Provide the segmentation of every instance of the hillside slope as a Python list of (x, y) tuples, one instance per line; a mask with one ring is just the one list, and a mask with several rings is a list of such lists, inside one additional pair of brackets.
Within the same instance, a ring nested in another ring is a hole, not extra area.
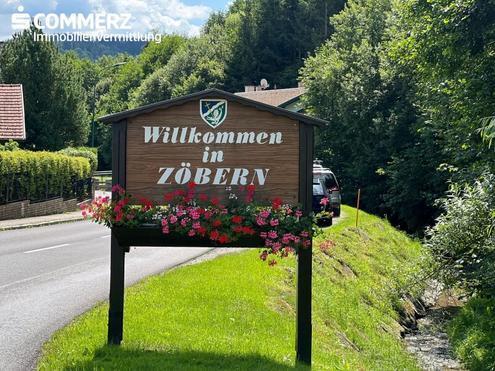
[[(269, 267), (257, 258), (258, 251), (252, 250), (237, 254), (232, 254), (199, 264), (180, 268), (159, 276), (152, 277), (126, 291), (124, 344), (120, 347), (105, 347), (107, 305), (103, 304), (85, 314), (57, 333), (46, 345), (39, 365), (41, 369), (75, 368), (80, 369), (158, 369), (217, 370), (245, 369), (286, 370), (294, 367), (295, 259), (289, 258), (274, 267)], [(314, 250), (314, 325), (313, 367), (317, 370), (355, 369), (378, 370), (417, 370), (416, 362), (407, 354), (400, 339), (400, 327), (395, 309), (400, 306), (400, 292), (421, 262), (421, 246), (379, 218), (361, 213), (359, 229), (354, 228), (354, 209), (345, 207), (343, 221), (325, 232), (316, 242), (323, 248)]]

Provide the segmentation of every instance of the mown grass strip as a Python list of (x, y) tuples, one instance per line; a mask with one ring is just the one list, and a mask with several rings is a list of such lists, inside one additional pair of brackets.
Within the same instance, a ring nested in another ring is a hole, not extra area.
[[(295, 259), (286, 259), (272, 269), (257, 258), (258, 251), (252, 250), (243, 253), (227, 255), (201, 264), (183, 267), (159, 276), (151, 277), (126, 291), (124, 342), (121, 347), (105, 346), (108, 305), (103, 304), (88, 312), (60, 331), (45, 345), (39, 365), (39, 369), (142, 369), (233, 370), (245, 369), (282, 370), (295, 368), (294, 337), (295, 319)], [(398, 316), (395, 310), (400, 304), (400, 292), (418, 268), (421, 257), (421, 246), (382, 220), (364, 213), (360, 217), (360, 228), (353, 228), (353, 209), (346, 207), (344, 213), (350, 216), (318, 238), (317, 244), (324, 243), (324, 251), (316, 250), (314, 255), (313, 316), (314, 334), (313, 369), (352, 370), (358, 369), (381, 370), (417, 370), (416, 363), (405, 350), (399, 336)]]

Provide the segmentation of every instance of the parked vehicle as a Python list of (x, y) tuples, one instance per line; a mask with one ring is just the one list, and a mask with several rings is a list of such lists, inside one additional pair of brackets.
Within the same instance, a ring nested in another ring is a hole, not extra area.
[(313, 187), (312, 207), (313, 211), (318, 217), (317, 223), (321, 226), (327, 226), (332, 225), (332, 213), (330, 203), (322, 203), (322, 199), (330, 200), (330, 194), (324, 184), (322, 179), (317, 177), (313, 177)]
[[(334, 173), (330, 169), (324, 168), (321, 164), (317, 159), (313, 165), (313, 178), (321, 180), (329, 196), (328, 197), (330, 201), (330, 207), (334, 217), (339, 217), (341, 212), (341, 189)], [(313, 185), (315, 182), (313, 179)]]

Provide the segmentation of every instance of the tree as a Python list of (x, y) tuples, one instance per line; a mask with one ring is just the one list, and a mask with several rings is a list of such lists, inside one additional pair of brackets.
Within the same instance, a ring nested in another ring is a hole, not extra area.
[(32, 25), (31, 28), (17, 34), (2, 47), (0, 54), (0, 80), (4, 83), (19, 83), (23, 85), (26, 121), (27, 139), (22, 146), (39, 149), (56, 150), (71, 145), (82, 145), (86, 143), (89, 130), (89, 126), (85, 104), (86, 96), (81, 83), (80, 75), (76, 73), (76, 68), (71, 57), (66, 57), (60, 54), (53, 43), (42, 41), (35, 41), (33, 35), (40, 32)]
[(446, 188), (446, 173), (436, 171), (443, 158), (436, 136), (432, 131), (423, 129), (424, 121), (415, 104), (415, 88), (410, 69), (394, 62), (389, 53), (390, 46), (396, 35), (396, 11), (390, 0), (352, 0), (343, 11), (330, 19), (334, 34), (312, 57), (308, 58), (300, 72), (302, 81), (307, 89), (305, 98), (310, 112), (329, 121), (329, 126), (322, 130), (317, 140), (316, 155), (340, 177), (344, 190), (344, 202), (354, 202), (357, 188), (362, 188), (362, 206), (372, 212), (386, 214), (396, 224), (412, 232), (420, 231), (424, 226), (432, 223), (437, 211), (435, 200), (443, 195)]
[[(425, 117), (425, 123), (441, 143), (447, 166), (455, 170), (452, 175), (454, 180), (469, 183), (489, 167), (492, 171), (495, 158), (494, 152), (484, 145), (478, 131), (483, 123), (489, 124), (489, 120), (482, 120), (495, 114), (495, 101), (492, 94), (495, 88), (495, 0), (462, 0), (458, 1), (434, 0), (426, 2), (419, 0), (408, 0), (398, 5), (398, 13), (399, 26), (397, 30), (398, 36), (390, 51), (396, 62), (412, 70), (417, 90), (416, 103)], [(489, 132), (489, 126), (484, 130), (485, 134)]]

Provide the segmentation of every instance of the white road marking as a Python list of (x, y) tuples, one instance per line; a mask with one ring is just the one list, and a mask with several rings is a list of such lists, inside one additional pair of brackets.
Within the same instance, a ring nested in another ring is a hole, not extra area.
[(49, 250), (63, 247), (71, 245), (66, 243), (67, 244), (62, 244), (38, 249), (26, 251), (23, 253), (27, 254), (32, 253)]
[(101, 239), (108, 238), (112, 236), (110, 235), (106, 235), (104, 236), (100, 236)]

